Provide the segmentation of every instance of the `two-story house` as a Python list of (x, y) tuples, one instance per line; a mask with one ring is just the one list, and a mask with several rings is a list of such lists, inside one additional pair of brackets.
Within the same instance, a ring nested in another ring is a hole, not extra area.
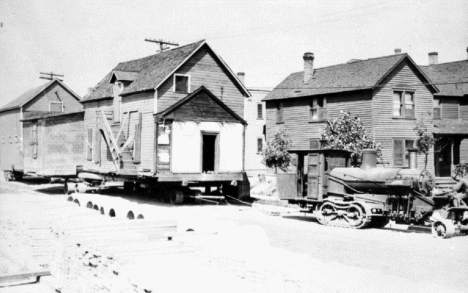
[[(279, 128), (284, 127), (292, 141), (292, 148), (317, 148), (321, 134), (326, 125), (326, 120), (340, 115), (340, 111), (348, 111), (354, 116), (358, 116), (363, 123), (368, 134), (377, 142), (381, 143), (383, 148), (382, 159), (387, 166), (408, 166), (408, 156), (407, 149), (413, 147), (417, 137), (414, 129), (416, 122), (425, 119), (428, 131), (433, 132), (432, 116), (433, 112), (433, 95), (440, 91), (431, 82), (425, 72), (418, 67), (408, 54), (403, 54), (397, 52), (393, 55), (363, 60), (352, 60), (347, 63), (320, 68), (314, 68), (314, 53), (304, 53), (304, 71), (292, 73), (265, 97), (267, 114), (266, 129), (267, 140), (271, 139)], [(434, 171), (433, 153), (428, 156), (427, 170)], [(418, 155), (418, 166), (424, 168), (425, 160), (424, 155)]]
[[(34, 116), (44, 116), (78, 112), (83, 110), (83, 106), (79, 103), (80, 97), (70, 89), (61, 81), (54, 79), (38, 87), (29, 90), (0, 108), (0, 167), (5, 173), (6, 179), (22, 178), (24, 167), (23, 139), (26, 135), (32, 137), (31, 141), (35, 141), (35, 132), (24, 131), (23, 120)], [(33, 152), (31, 156), (37, 156), (37, 149), (34, 144), (31, 148)]]
[[(243, 118), (244, 112), (244, 99), (251, 96), (249, 92), (220, 56), (216, 54), (205, 41), (200, 41), (143, 58), (120, 63), (106, 75), (90, 94), (82, 101), (85, 111), (84, 123), (86, 130), (86, 161), (83, 167), (85, 171), (105, 177), (133, 182), (148, 182), (153, 185), (189, 186), (222, 187), (223, 191), (233, 192), (231, 187), (244, 183), (245, 122)], [(183, 201), (182, 188), (174, 188), (173, 202)]]
[(434, 135), (437, 139), (436, 141), (434, 157), (435, 163), (435, 174), (442, 177), (449, 176), (454, 165), (458, 164), (463, 161), (468, 162), (468, 60), (464, 60), (446, 63), (438, 63), (438, 52), (431, 52), (429, 55), (429, 66), (419, 66), (436, 86), (440, 91), (434, 94), (434, 98), (433, 102), (434, 106)]

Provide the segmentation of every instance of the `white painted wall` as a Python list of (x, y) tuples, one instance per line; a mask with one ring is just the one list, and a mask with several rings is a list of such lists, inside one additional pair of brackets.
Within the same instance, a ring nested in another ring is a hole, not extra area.
[(219, 172), (242, 172), (243, 132), (243, 125), (238, 123), (204, 122), (173, 122), (172, 145), (172, 162), (171, 167), (173, 173), (201, 173), (201, 156), (202, 152), (201, 145), (201, 133), (202, 131), (219, 133)]

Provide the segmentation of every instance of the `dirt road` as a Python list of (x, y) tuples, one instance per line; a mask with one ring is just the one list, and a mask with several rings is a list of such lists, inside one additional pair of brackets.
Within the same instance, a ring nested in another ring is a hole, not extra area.
[[(296, 211), (278, 216), (273, 216), (259, 209), (239, 206), (218, 206), (210, 205), (171, 207), (161, 204), (155, 207), (158, 213), (170, 212), (174, 216), (187, 219), (193, 219), (200, 215), (216, 221), (224, 220), (233, 221), (243, 225), (253, 225), (261, 227), (266, 233), (270, 245), (279, 251), (285, 251), (280, 256), (289, 255), (291, 262), (285, 266), (293, 274), (304, 281), (295, 287), (304, 292), (347, 292), (351, 291), (370, 292), (423, 292), (436, 290), (443, 292), (466, 292), (468, 288), (468, 279), (466, 275), (468, 267), (468, 237), (458, 237), (444, 240), (434, 239), (430, 234), (411, 233), (382, 229), (374, 229), (354, 230), (321, 226), (312, 217), (305, 217)], [(60, 192), (59, 185), (36, 184), (32, 182), (24, 183), (10, 183), (0, 182), (0, 206), (2, 202), (1, 193), (14, 193), (32, 196), (35, 190), (50, 196), (50, 200), (58, 200)], [(237, 239), (238, 243), (255, 246), (252, 239), (245, 237), (245, 239)], [(261, 281), (268, 283), (268, 278)], [(19, 205), (21, 197), (17, 197)], [(271, 259), (276, 255), (269, 255)], [(226, 249), (226, 254), (231, 253)]]

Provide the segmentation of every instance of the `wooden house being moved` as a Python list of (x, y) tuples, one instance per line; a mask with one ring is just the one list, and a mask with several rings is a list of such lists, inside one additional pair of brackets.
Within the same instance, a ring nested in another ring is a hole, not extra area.
[(143, 58), (120, 63), (97, 84), (92, 92), (83, 99), (85, 114), (84, 118), (86, 158), (83, 168), (85, 172), (79, 177), (91, 179), (127, 181), (127, 187), (132, 183), (145, 183), (157, 189), (163, 188), (173, 191), (172, 201), (181, 203), (186, 186), (222, 187), (223, 192), (243, 194), (244, 182), (244, 147), (245, 123), (243, 119), (244, 99), (250, 96), (249, 92), (223, 60), (205, 41), (200, 41)]
[(63, 82), (54, 79), (38, 87), (31, 89), (7, 104), (0, 109), (0, 167), (5, 173), (6, 179), (17, 179), (22, 177), (24, 172), (24, 147), (23, 143), (25, 136), (31, 135), (31, 133), (24, 133), (23, 124), (22, 120), (35, 116), (43, 116), (53, 114), (59, 114), (82, 111), (83, 107), (79, 102), (81, 98), (67, 87)]

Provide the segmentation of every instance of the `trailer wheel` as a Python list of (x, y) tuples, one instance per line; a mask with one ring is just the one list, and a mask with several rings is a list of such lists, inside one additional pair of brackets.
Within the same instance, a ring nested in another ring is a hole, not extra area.
[(452, 237), (455, 233), (455, 227), (453, 223), (449, 220), (444, 220), (446, 221), (437, 221), (433, 223), (432, 228), (432, 235), (437, 238), (448, 238)]
[(182, 190), (177, 189), (172, 192), (171, 191), (170, 198), (170, 203), (173, 205), (179, 205), (183, 203), (184, 201), (184, 194)]

